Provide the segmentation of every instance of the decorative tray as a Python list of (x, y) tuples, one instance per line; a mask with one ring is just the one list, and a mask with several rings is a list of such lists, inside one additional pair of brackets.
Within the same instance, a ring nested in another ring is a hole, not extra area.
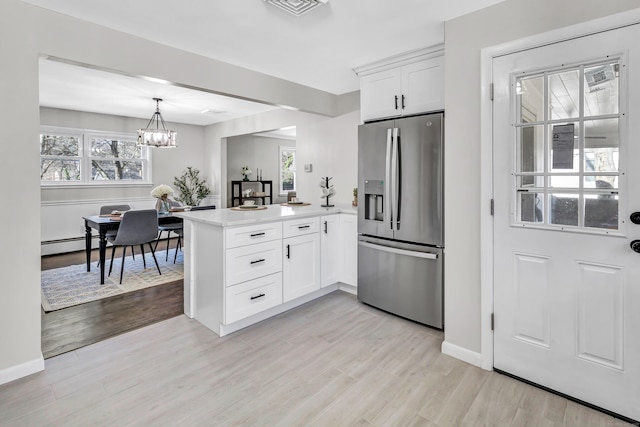
[(249, 206), (239, 206), (230, 208), (230, 210), (241, 211), (248, 211), (263, 210), (267, 209), (267, 206), (261, 205), (253, 205)]
[(289, 202), (285, 203), (281, 203), (280, 205), (283, 206), (295, 207), (300, 206), (306, 206), (311, 205), (311, 203), (303, 202)]

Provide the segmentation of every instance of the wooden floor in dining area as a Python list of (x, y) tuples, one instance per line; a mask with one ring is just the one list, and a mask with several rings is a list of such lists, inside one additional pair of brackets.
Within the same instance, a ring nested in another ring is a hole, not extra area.
[[(41, 310), (41, 342), (43, 357), (48, 358), (145, 326), (180, 315), (184, 312), (183, 280), (172, 282), (55, 311), (47, 313)], [(41, 270), (57, 268), (86, 263), (85, 251), (41, 257)], [(167, 243), (163, 241), (157, 247), (158, 256), (163, 256)], [(92, 251), (92, 264), (96, 266), (99, 256), (97, 249)], [(170, 249), (175, 247), (177, 239), (172, 239), (169, 244)], [(121, 255), (118, 249), (116, 257)]]
[(225, 337), (221, 338), (194, 320), (182, 315), (46, 360), (46, 371), (0, 386), (0, 426), (107, 426), (409, 426), (621, 426), (625, 424), (599, 412), (502, 375), (482, 370), (440, 353), (443, 333), (388, 314), (360, 303), (353, 295), (338, 291)]

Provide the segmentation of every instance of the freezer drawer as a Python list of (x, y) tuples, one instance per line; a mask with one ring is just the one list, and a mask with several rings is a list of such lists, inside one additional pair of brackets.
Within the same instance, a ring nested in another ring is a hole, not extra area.
[(361, 236), (358, 243), (358, 299), (367, 304), (411, 320), (443, 330), (443, 253), (441, 249), (406, 244)]

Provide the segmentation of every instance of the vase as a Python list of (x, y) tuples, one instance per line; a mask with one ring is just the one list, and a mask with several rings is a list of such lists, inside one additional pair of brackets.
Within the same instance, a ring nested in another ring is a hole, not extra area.
[(357, 197), (354, 197), (353, 202), (352, 200), (352, 205), (353, 207), (357, 207)]

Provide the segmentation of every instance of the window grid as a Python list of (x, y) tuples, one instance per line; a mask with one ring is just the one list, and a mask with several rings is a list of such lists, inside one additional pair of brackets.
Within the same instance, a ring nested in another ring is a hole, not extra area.
[[(618, 154), (621, 148), (619, 134), (620, 134), (621, 102), (618, 96), (617, 114), (602, 114), (585, 116), (585, 68), (609, 65), (616, 70), (617, 93), (621, 92), (619, 88), (623, 80), (619, 76), (621, 59), (609, 60), (560, 69), (548, 70), (542, 73), (521, 74), (513, 76), (512, 93), (515, 110), (514, 128), (516, 145), (512, 162), (515, 194), (515, 208), (513, 212), (513, 225), (563, 229), (571, 228), (578, 230), (587, 228), (592, 231), (593, 225), (585, 225), (585, 196), (589, 198), (605, 196), (614, 198), (616, 202), (616, 225), (611, 227), (615, 231), (619, 230), (620, 192), (619, 178), (622, 174), (618, 160), (617, 172), (595, 170), (589, 173), (585, 169), (586, 158), (585, 149), (586, 145), (585, 122), (598, 123), (610, 119), (617, 119), (618, 145)], [(551, 103), (550, 96), (550, 76), (573, 71), (577, 69), (579, 86), (578, 112), (577, 117), (550, 118)], [(578, 131), (577, 146), (577, 154), (578, 167), (566, 172), (553, 171), (550, 162), (552, 153), (550, 136), (554, 125), (562, 125), (576, 122)], [(543, 152), (542, 159), (543, 171), (522, 171), (522, 167), (524, 146), (523, 128), (535, 129), (542, 126)], [(551, 223), (551, 199), (554, 194), (563, 195), (577, 195), (577, 224), (573, 225)], [(525, 79), (534, 79), (542, 77), (542, 120), (537, 120), (534, 104), (533, 110), (521, 102)], [(618, 185), (612, 189), (585, 188), (585, 180), (590, 177), (595, 181), (597, 177), (615, 177)], [(524, 199), (534, 200), (533, 208), (537, 210), (539, 201), (542, 205), (542, 219), (537, 219), (538, 214), (526, 219), (523, 211)], [(552, 186), (552, 177), (574, 177), (578, 179), (577, 187)], [(542, 200), (538, 200), (538, 195), (542, 195)]]

